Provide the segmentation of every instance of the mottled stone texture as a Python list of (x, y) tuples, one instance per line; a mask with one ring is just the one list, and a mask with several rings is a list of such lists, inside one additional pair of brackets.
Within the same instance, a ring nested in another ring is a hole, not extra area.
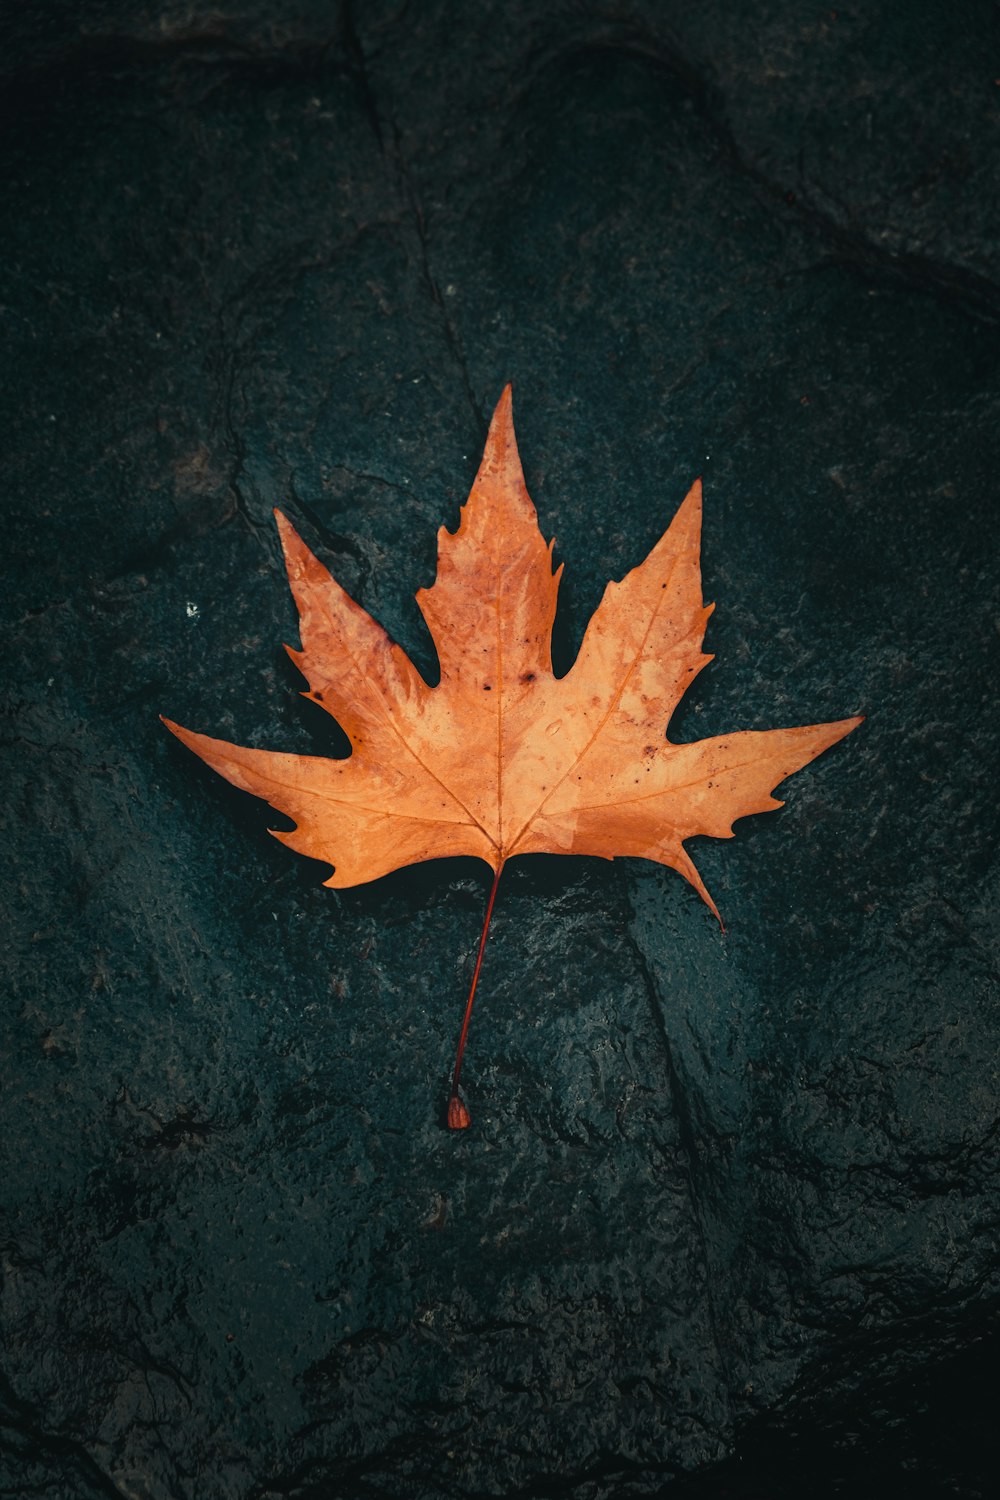
[[(996, 6), (616, 1), (179, 4), (62, 2), (9, 8), (3, 24), (3, 299), (6, 942), (0, 1495), (48, 1500), (431, 1500), (983, 1495), (994, 1476), (997, 1265), (997, 477), (1000, 460), (1000, 97)], [(726, 936), (675, 874), (639, 863), (527, 858), (506, 873), (465, 1073), (476, 1124), (462, 1136), (443, 1131), (440, 1112), (487, 881), (482, 866), (442, 861), (340, 894), (266, 834), (266, 810), (213, 777), (163, 732), (156, 714), (259, 746), (342, 753), (332, 723), (304, 701), (279, 643), (295, 631), (269, 510), (279, 500), (344, 584), (434, 673), (413, 591), (432, 580), (437, 525), (455, 523), (499, 388), (511, 378), (529, 488), (567, 566), (556, 648), (565, 667), (604, 585), (645, 555), (697, 472), (705, 476), (710, 666), (673, 722), (676, 737), (868, 714), (864, 728), (789, 783), (787, 808), (695, 853), (729, 926)]]

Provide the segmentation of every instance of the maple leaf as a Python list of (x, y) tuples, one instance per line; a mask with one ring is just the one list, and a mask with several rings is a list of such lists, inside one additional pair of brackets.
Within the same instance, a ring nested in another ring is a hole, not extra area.
[(695, 482), (667, 531), (642, 564), (607, 588), (584, 636), (576, 662), (561, 679), (551, 671), (551, 638), (559, 579), (526, 488), (514, 433), (509, 384), (495, 409), (480, 467), (455, 534), (441, 527), (436, 581), (416, 594), (440, 663), (440, 682), (430, 688), (401, 648), (336, 582), (280, 512), (275, 511), (300, 622), (301, 650), (286, 648), (310, 686), (305, 694), (336, 718), (352, 742), (349, 757), (334, 759), (245, 748), (165, 722), (175, 735), (233, 784), (266, 800), (297, 825), (274, 836), (302, 854), (333, 864), (329, 887), (353, 887), (411, 863), (451, 855), (476, 855), (493, 868), (494, 876), (458, 1047), (448, 1114), (450, 1126), (470, 1123), (459, 1093), (461, 1062), (499, 877), (507, 859), (534, 852), (640, 857), (671, 866), (687, 879), (721, 922), (718, 911), (684, 845), (692, 836), (732, 837), (734, 820), (783, 805), (771, 795), (778, 784), (860, 724), (860, 717), (805, 727), (736, 732), (687, 744), (667, 740), (667, 725), (685, 690), (709, 660), (701, 644), (712, 607), (702, 603), (700, 573), (701, 483)]

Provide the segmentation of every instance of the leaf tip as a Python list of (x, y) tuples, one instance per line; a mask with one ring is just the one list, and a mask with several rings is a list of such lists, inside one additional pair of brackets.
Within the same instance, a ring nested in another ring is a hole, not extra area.
[(513, 442), (516, 450), (516, 441), (514, 437), (512, 398), (512, 385), (509, 381), (504, 387), (494, 409), (490, 422), (486, 452), (499, 445), (508, 446)]
[(700, 893), (714, 918), (716, 919), (722, 936), (726, 936), (726, 927), (721, 914), (714, 900), (704, 887)]
[(830, 743), (832, 744), (845, 737), (865, 722), (865, 715), (856, 715), (831, 724), (829, 728), (834, 733)]
[(275, 506), (272, 513), (275, 521), (280, 543), (287, 560), (290, 556), (291, 550), (297, 542), (301, 547), (301, 539), (292, 523), (284, 512)]
[(681, 512), (691, 517), (691, 523), (700, 526), (703, 504), (703, 488), (702, 479), (699, 475), (691, 485), (681, 505)]
[(289, 518), (276, 506), (272, 511), (282, 545), (286, 546), (288, 541), (297, 539), (298, 535)]

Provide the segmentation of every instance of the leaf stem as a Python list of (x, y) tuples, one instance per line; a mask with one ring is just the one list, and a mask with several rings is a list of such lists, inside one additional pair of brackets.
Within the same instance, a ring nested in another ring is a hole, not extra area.
[(488, 900), (473, 974), (457, 1048), (447, 1115), (447, 1124), (450, 1129), (464, 1129), (470, 1125), (471, 1119), (467, 1108), (459, 1095), (460, 1076), (471, 1015), (500, 877), (505, 861), (501, 859), (495, 872)]

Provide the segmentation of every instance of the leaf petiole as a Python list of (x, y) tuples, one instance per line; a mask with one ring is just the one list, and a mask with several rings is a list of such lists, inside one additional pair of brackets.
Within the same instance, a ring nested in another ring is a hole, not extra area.
[(448, 1129), (465, 1129), (470, 1125), (471, 1119), (467, 1107), (459, 1095), (459, 1087), (462, 1064), (473, 1005), (500, 878), (505, 860), (501, 859), (496, 869), (488, 900), (475, 965), (458, 1043), (447, 1114)]

